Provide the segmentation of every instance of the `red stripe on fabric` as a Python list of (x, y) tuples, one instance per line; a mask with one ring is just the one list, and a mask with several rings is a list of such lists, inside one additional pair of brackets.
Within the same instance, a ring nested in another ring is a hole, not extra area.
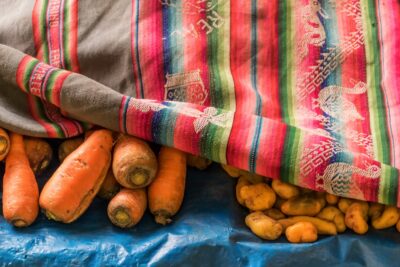
[(138, 71), (137, 60), (135, 46), (135, 42), (137, 42), (136, 37), (136, 30), (137, 32), (136, 23), (136, 15), (137, 17), (136, 2), (138, 0), (132, 0), (131, 3), (132, 12), (131, 15), (131, 48), (132, 66), (134, 79), (135, 89), (136, 95), (135, 96), (136, 98), (140, 98), (141, 94), (140, 88), (140, 83), (139, 79), (140, 79)]
[(61, 91), (63, 84), (65, 80), (71, 73), (72, 72), (64, 71), (63, 72), (59, 74), (54, 83), (54, 85), (52, 89), (52, 103), (57, 106), (60, 107), (61, 103)]
[[(142, 112), (141, 110), (134, 106), (135, 99), (131, 98), (126, 113), (126, 124), (127, 132), (132, 135), (148, 140), (152, 140), (153, 136), (152, 135), (152, 118), (155, 111), (149, 110), (146, 112)], [(138, 99), (139, 102), (143, 100)]]
[[(256, 162), (256, 173), (259, 173), (267, 177), (271, 177), (279, 179), (281, 178), (280, 172), (281, 162), (285, 144), (286, 130), (286, 124), (281, 124), (268, 120), (264, 120), (262, 127), (263, 131), (260, 133), (257, 157)], [(265, 163), (268, 159), (268, 164)]]
[(38, 99), (34, 96), (30, 95), (27, 95), (28, 103), (28, 107), (31, 115), (37, 123), (38, 122), (44, 128), (47, 133), (48, 137), (53, 138), (59, 137), (57, 133), (57, 132), (52, 125), (41, 118), (37, 107), (38, 102), (37, 104)]
[(236, 112), (234, 116), (231, 132), (229, 138), (226, 154), (227, 164), (243, 169), (248, 169), (249, 165), (248, 161), (243, 161), (243, 159), (250, 159), (250, 152), (254, 130), (254, 126), (256, 125), (256, 121), (255, 116), (247, 115), (238, 115), (241, 113)]
[(120, 132), (126, 133), (125, 132), (124, 126), (124, 122), (125, 114), (124, 116), (125, 110), (125, 106), (128, 96), (123, 95), (121, 101), (121, 103), (119, 109), (119, 128)]
[(254, 91), (251, 85), (250, 73), (251, 55), (251, 42), (250, 38), (251, 28), (251, 1), (231, 1), (231, 9), (230, 22), (231, 36), (230, 41), (231, 45), (230, 56), (230, 61), (231, 71), (235, 87), (236, 111), (239, 113), (248, 113), (249, 110), (253, 110), (256, 100)]
[(163, 35), (162, 10), (162, 5), (157, 1), (140, 1), (140, 16), (147, 19), (140, 20), (139, 28), (140, 26), (139, 32), (144, 33), (139, 36), (140, 41), (139, 45), (140, 65), (145, 67), (145, 71), (142, 72), (142, 79), (145, 98), (159, 100), (164, 100), (164, 80), (165, 82), (163, 67), (163, 43), (162, 39)]
[(34, 44), (36, 52), (36, 56), (39, 60), (43, 60), (43, 51), (41, 34), (40, 19), (41, 11), (43, 4), (43, 0), (36, 0), (34, 6), (32, 13), (32, 25)]
[(257, 58), (257, 72), (258, 88), (262, 101), (262, 109), (261, 114), (262, 116), (274, 119), (281, 119), (281, 114), (279, 102), (279, 45), (278, 20), (279, 0), (274, 0), (264, 1), (258, 0), (258, 12), (257, 17), (259, 18), (257, 24), (258, 35), (257, 50), (258, 51)]
[(27, 88), (25, 88), (24, 79), (26, 72), (27, 65), (34, 59), (30, 56), (27, 55), (23, 57), (23, 58), (20, 62), (17, 69), (16, 74), (16, 82), (18, 86), (21, 90), (26, 91), (29, 89)]
[(78, 10), (79, 0), (71, 0), (70, 3), (71, 3), (70, 8), (70, 24), (69, 41), (71, 69), (71, 71), (79, 73), (80, 71), (80, 67), (78, 57), (78, 28), (79, 12)]
[[(209, 106), (211, 104), (210, 95), (210, 90), (209, 71), (207, 61), (208, 61), (207, 48), (207, 35), (206, 31), (198, 30), (198, 23), (201, 21), (207, 21), (207, 12), (182, 12), (182, 32), (178, 38), (183, 41), (184, 57), (184, 72), (186, 73), (199, 70), (201, 79), (201, 87), (197, 87), (197, 89), (203, 89), (195, 94), (188, 92), (186, 100), (188, 102)], [(198, 4), (199, 7), (205, 10), (207, 9), (207, 4), (206, 1)], [(197, 97), (191, 97), (191, 95), (195, 96)]]
[(59, 39), (62, 37), (62, 26), (63, 22), (60, 19), (60, 14), (64, 12), (64, 6), (61, 6), (63, 0), (50, 0), (47, 9), (46, 16), (47, 34), (47, 38), (49, 50), (49, 64), (55, 67), (59, 68), (63, 68), (63, 59), (61, 56), (61, 51), (62, 47), (61, 46), (62, 40)]

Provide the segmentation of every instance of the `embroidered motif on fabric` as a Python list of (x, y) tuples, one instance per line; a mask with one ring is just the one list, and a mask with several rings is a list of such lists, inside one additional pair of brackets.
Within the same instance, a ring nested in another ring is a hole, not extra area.
[(344, 151), (342, 145), (334, 140), (329, 140), (325, 141), (321, 141), (321, 142), (303, 150), (300, 162), (300, 171), (301, 175), (306, 176), (318, 167), (323, 164), (334, 155)]
[(200, 70), (196, 70), (184, 73), (172, 74), (166, 74), (165, 94), (164, 98), (167, 100), (184, 102), (188, 102), (202, 105), (206, 101), (208, 94), (205, 89), (204, 84), (201, 78), (200, 74)]
[(316, 65), (310, 68), (311, 70), (300, 76), (296, 83), (298, 88), (296, 92), (297, 96), (297, 101), (301, 102), (308, 98), (306, 97), (316, 90), (325, 80), (347, 57), (364, 44), (364, 37), (362, 27), (362, 21), (360, 3), (352, 1), (351, 3), (343, 4), (343, 9), (345, 13), (352, 17), (356, 23), (356, 30), (352, 32), (345, 38), (341, 47), (333, 47), (327, 48), (327, 52), (321, 54), (322, 59), (317, 60)]
[(346, 197), (350, 196), (356, 197), (360, 199), (364, 199), (364, 195), (360, 189), (357, 185), (352, 179), (352, 174), (357, 174), (367, 178), (374, 179), (379, 178), (381, 174), (381, 167), (374, 165), (367, 166), (366, 170), (356, 167), (347, 163), (337, 162), (328, 165), (324, 171), (323, 175), (317, 175), (316, 184), (316, 188), (320, 190), (323, 189), (329, 193), (337, 195)]
[[(336, 86), (329, 86), (322, 89), (319, 93), (317, 99), (313, 99), (313, 109), (318, 107), (322, 109), (325, 113), (334, 118), (342, 120), (346, 122), (357, 120), (362, 120), (364, 119), (358, 112), (354, 104), (345, 98), (342, 94), (360, 94), (365, 93), (367, 89), (366, 84), (362, 82), (358, 82), (353, 88), (348, 88)], [(347, 116), (343, 116), (344, 113)]]
[(308, 5), (302, 8), (301, 13), (301, 23), (303, 27), (304, 33), (300, 42), (298, 46), (299, 55), (300, 61), (309, 54), (308, 45), (313, 45), (321, 48), (324, 44), (326, 39), (326, 35), (325, 30), (318, 16), (319, 15), (327, 20), (329, 17), (325, 10), (322, 8), (320, 3), (316, 0), (309, 0)]
[(135, 108), (135, 109), (145, 113), (152, 111), (157, 112), (167, 107), (161, 103), (158, 102), (154, 100), (144, 99), (140, 99), (130, 98), (129, 105), (131, 107)]

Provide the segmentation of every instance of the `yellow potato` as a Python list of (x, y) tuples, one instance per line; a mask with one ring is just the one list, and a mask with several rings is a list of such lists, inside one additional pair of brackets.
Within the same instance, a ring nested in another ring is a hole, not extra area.
[(265, 211), (264, 210), (264, 214), (271, 218), (275, 219), (276, 220), (282, 219), (286, 217), (281, 211), (275, 208), (270, 208), (272, 209), (269, 209)]
[(315, 242), (318, 238), (317, 228), (311, 223), (309, 222), (298, 222), (286, 228), (285, 234), (287, 238), (288, 241), (292, 243), (308, 243)]
[(263, 239), (270, 240), (274, 240), (278, 239), (281, 235), (283, 230), (282, 225), (281, 225), (275, 220), (265, 215), (264, 213), (260, 212), (253, 212), (246, 216), (245, 221), (246, 224), (251, 230), (254, 234)]
[(242, 187), (250, 185), (250, 182), (246, 179), (244, 177), (240, 177), (236, 185), (236, 198), (237, 200), (240, 205), (244, 206), (244, 200), (240, 195), (240, 191)]
[(281, 210), (284, 214), (294, 216), (314, 216), (319, 213), (323, 206), (322, 205), (320, 201), (317, 197), (310, 194), (307, 194), (292, 198), (284, 202), (281, 207)]
[(252, 173), (245, 171), (241, 170), (240, 173), (240, 177), (244, 177), (245, 178), (250, 182), (254, 184), (256, 184), (260, 183), (265, 182), (265, 177)]
[(278, 196), (277, 195), (276, 200), (274, 206), (274, 208), (281, 210), (281, 207), (284, 202), (286, 202), (286, 200), (281, 198)]
[(284, 199), (290, 199), (290, 198), (298, 196), (300, 193), (300, 191), (298, 187), (275, 179), (274, 181), (273, 179), (271, 186), (278, 196)]
[(251, 210), (256, 211), (260, 211), (264, 210), (269, 209), (274, 205), (276, 198), (275, 192), (265, 183), (257, 183), (259, 184), (243, 186), (240, 190), (240, 198), (244, 200), (245, 206)]
[(188, 166), (196, 168), (200, 170), (204, 170), (207, 169), (208, 166), (211, 165), (212, 161), (203, 157), (190, 154), (187, 154), (187, 164)]
[(350, 205), (354, 202), (354, 200), (346, 198), (340, 198), (338, 202), (338, 206), (339, 210), (345, 214)]
[(372, 220), (380, 216), (381, 216), (382, 213), (384, 209), (384, 205), (379, 203), (370, 203), (368, 213), (368, 215)]
[(344, 214), (337, 208), (332, 206), (328, 206), (321, 210), (321, 212), (317, 214), (317, 216), (318, 218), (333, 222), (336, 226), (337, 231), (340, 232), (344, 232), (346, 229), (345, 221), (344, 220)]
[(335, 224), (331, 222), (321, 219), (313, 217), (307, 216), (293, 216), (295, 217), (291, 217), (284, 219), (277, 220), (283, 227), (285, 229), (294, 224), (298, 222), (309, 222), (311, 223), (317, 228), (318, 234), (327, 235), (335, 235), (337, 234), (337, 230)]
[(368, 225), (367, 221), (368, 217), (368, 203), (366, 202), (356, 201), (351, 204), (348, 208), (345, 215), (345, 223), (348, 228), (352, 229), (355, 233), (360, 234), (365, 234), (368, 230)]
[(398, 222), (400, 218), (400, 214), (398, 209), (394, 206), (385, 206), (385, 208), (381, 216), (373, 218), (372, 221), (372, 226), (376, 229), (385, 229), (393, 226)]
[(328, 193), (326, 193), (325, 198), (327, 203), (331, 205), (336, 205), (338, 202), (339, 201), (339, 197), (335, 195)]
[(228, 175), (234, 178), (236, 178), (240, 176), (240, 170), (234, 167), (228, 165), (222, 164), (221, 165), (221, 166), (225, 171)]

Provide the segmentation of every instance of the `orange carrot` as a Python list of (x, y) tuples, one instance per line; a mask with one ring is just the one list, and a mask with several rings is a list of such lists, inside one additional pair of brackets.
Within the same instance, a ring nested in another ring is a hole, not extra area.
[(112, 223), (117, 226), (123, 228), (127, 228), (132, 227), (138, 223), (142, 218), (147, 206), (146, 192), (144, 188), (139, 189), (122, 189), (109, 203), (107, 211), (108, 216)]
[(24, 147), (23, 137), (19, 134), (11, 133), (11, 147), (6, 159), (6, 167), (3, 182), (3, 214), (5, 219), (10, 223), (17, 227), (24, 227), (28, 226), (34, 222), (38, 214), (39, 206), (38, 202), (39, 196), (38, 186), (33, 172), (30, 166)]
[(84, 140), (80, 137), (76, 137), (76, 138), (69, 139), (62, 142), (59, 147), (58, 150), (58, 157), (60, 162), (63, 162), (64, 159), (75, 150), (82, 144)]
[(117, 181), (124, 187), (134, 189), (144, 187), (152, 182), (157, 172), (157, 159), (153, 152), (146, 142), (134, 137), (125, 135), (119, 137), (114, 149), (113, 160), (113, 164), (112, 166), (114, 175)]
[(102, 198), (108, 200), (112, 198), (117, 194), (120, 189), (120, 185), (119, 184), (116, 180), (112, 171), (112, 168), (110, 168), (105, 179), (102, 184), (100, 189), (97, 195)]
[(0, 129), (0, 161), (1, 161), (6, 157), (10, 147), (10, 142), (9, 137), (6, 131), (1, 128)]
[(177, 213), (181, 206), (184, 197), (186, 173), (186, 155), (185, 153), (175, 149), (166, 147), (162, 147), (159, 153), (159, 169), (156, 177), (152, 184), (149, 187), (148, 192), (148, 196), (150, 211), (155, 217), (155, 221), (160, 224), (164, 225), (171, 222), (171, 217)]
[(43, 188), (39, 202), (47, 217), (54, 220), (69, 223), (79, 218), (88, 207), (98, 192), (105, 178), (111, 162), (111, 152), (113, 141), (112, 136), (112, 132), (108, 130), (97, 130), (79, 147), (67, 157), (55, 172)]
[(24, 138), (25, 150), (31, 167), (35, 174), (39, 174), (45, 170), (50, 164), (51, 159), (53, 154), (51, 146), (44, 140), (39, 138), (29, 137)]

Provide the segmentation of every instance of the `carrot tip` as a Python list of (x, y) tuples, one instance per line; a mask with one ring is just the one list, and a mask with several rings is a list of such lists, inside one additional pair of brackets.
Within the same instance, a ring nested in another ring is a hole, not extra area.
[(129, 214), (129, 213), (126, 212), (124, 208), (121, 207), (116, 209), (113, 216), (112, 215), (112, 220), (115, 225), (120, 227), (123, 228), (128, 227), (132, 224), (132, 220)]
[(25, 227), (29, 225), (25, 222), (26, 221), (19, 219), (15, 219), (17, 220), (13, 220), (11, 223), (16, 227)]
[(155, 214), (155, 219), (156, 223), (163, 225), (164, 225), (168, 224), (172, 222), (172, 219), (169, 218), (171, 217), (169, 213), (165, 211), (160, 211)]
[(7, 139), (5, 138), (0, 136), (0, 155), (4, 154), (7, 150), (9, 145)]
[(134, 186), (140, 186), (145, 184), (149, 179), (149, 175), (148, 171), (140, 168), (135, 168), (128, 176), (128, 182)]

